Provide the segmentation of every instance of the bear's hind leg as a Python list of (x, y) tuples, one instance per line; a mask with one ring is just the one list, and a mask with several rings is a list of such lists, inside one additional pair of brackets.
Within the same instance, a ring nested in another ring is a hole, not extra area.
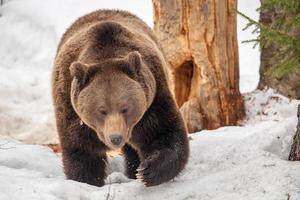
[(129, 177), (127, 178), (136, 179), (137, 169), (140, 163), (140, 160), (137, 152), (131, 147), (127, 144), (123, 147), (123, 152), (125, 156), (125, 161), (126, 175)]

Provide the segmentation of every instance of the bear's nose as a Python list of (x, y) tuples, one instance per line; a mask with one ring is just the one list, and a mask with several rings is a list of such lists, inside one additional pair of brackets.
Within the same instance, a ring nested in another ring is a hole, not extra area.
[(113, 134), (115, 135), (111, 135), (110, 138), (111, 143), (116, 146), (119, 146), (123, 140), (123, 137), (122, 136), (118, 134)]

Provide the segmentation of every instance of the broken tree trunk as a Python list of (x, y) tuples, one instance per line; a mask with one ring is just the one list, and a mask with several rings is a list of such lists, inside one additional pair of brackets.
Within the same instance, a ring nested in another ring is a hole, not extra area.
[(220, 1), (212, 0), (153, 0), (154, 14), (154, 30), (164, 51), (173, 75), (176, 100), (186, 122), (189, 132), (193, 132), (205, 129), (213, 129), (227, 125), (236, 125), (240, 119), (244, 118), (244, 104), (243, 99), (239, 91), (239, 72), (237, 40), (236, 19), (236, 0), (224, 0)]
[(300, 161), (300, 104), (298, 107), (298, 121), (297, 130), (295, 135), (293, 139), (293, 142), (291, 150), (289, 157), (289, 160), (294, 161)]

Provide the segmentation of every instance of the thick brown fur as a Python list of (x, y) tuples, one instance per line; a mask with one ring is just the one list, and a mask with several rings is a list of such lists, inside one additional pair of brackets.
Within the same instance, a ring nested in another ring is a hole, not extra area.
[[(104, 185), (106, 160), (106, 150), (111, 147), (106, 140), (106, 132), (110, 132), (111, 126), (101, 125), (95, 125), (97, 121), (95, 117), (90, 114), (90, 110), (84, 111), (84, 104), (94, 105), (97, 111), (99, 99), (109, 95), (126, 95), (126, 91), (121, 88), (125, 83), (134, 89), (135, 103), (138, 110), (127, 117), (119, 117), (120, 121), (112, 120), (112, 127), (121, 130), (129, 130), (125, 138), (127, 143), (122, 146), (126, 163), (126, 172), (129, 178), (141, 178), (146, 186), (153, 186), (171, 180), (183, 169), (188, 159), (189, 150), (186, 129), (168, 84), (167, 64), (157, 41), (151, 30), (145, 23), (135, 16), (125, 11), (99, 10), (78, 19), (64, 34), (58, 48), (53, 72), (52, 85), (52, 91), (57, 127), (63, 152), (63, 163), (66, 176), (70, 179), (94, 185), (100, 186)], [(112, 84), (117, 89), (100, 89), (101, 84), (106, 85)], [(125, 127), (130, 122), (124, 122), (128, 119), (134, 119), (130, 127)], [(97, 95), (97, 85), (102, 93)], [(95, 94), (88, 94), (90, 88)], [(123, 119), (124, 125), (119, 124)]]

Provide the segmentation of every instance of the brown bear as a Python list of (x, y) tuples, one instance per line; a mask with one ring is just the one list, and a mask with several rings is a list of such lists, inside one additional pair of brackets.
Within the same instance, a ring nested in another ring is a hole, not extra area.
[(129, 178), (140, 178), (146, 186), (153, 186), (173, 179), (184, 167), (188, 159), (189, 148), (186, 128), (168, 84), (167, 65), (160, 47), (153, 33), (141, 19), (125, 11), (109, 10), (99, 10), (79, 18), (66, 32), (63, 36), (58, 47), (57, 54), (55, 59), (52, 82), (52, 91), (57, 127), (63, 152), (63, 162), (66, 178), (98, 186), (104, 185), (106, 161), (106, 150), (122, 148), (125, 157), (126, 173)]

